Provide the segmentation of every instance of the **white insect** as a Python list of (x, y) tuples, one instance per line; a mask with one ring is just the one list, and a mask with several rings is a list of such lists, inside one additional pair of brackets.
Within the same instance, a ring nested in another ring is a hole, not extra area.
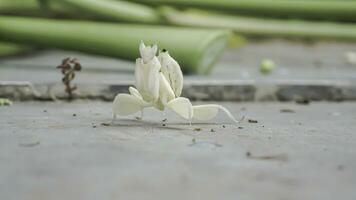
[(157, 57), (156, 54), (158, 49), (157, 45), (152, 46), (146, 46), (142, 41), (139, 47), (141, 58), (136, 59), (135, 78), (135, 87), (129, 87), (129, 94), (118, 94), (115, 98), (113, 104), (113, 116), (115, 121), (117, 115), (130, 115), (140, 111), (142, 119), (144, 107), (153, 107), (163, 112), (167, 108), (172, 110), (185, 119), (190, 120), (190, 124), (193, 119), (200, 120), (209, 120), (215, 117), (220, 109), (227, 114), (234, 122), (238, 122), (228, 110), (223, 106), (214, 104), (200, 105), (193, 106), (188, 98), (180, 97), (183, 87), (183, 75), (180, 67), (176, 60), (173, 59), (166, 50), (162, 50)]

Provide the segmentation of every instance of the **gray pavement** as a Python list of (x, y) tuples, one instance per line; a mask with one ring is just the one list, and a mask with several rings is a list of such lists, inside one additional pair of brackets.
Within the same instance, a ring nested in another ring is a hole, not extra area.
[[(132, 116), (118, 120), (111, 125), (111, 104), (98, 101), (77, 101), (70, 103), (60, 102), (15, 102), (12, 106), (0, 107), (0, 199), (12, 200), (25, 199), (31, 200), (48, 199), (153, 199), (236, 199), (297, 200), (301, 199), (320, 200), (336, 199), (351, 200), (356, 199), (356, 147), (356, 102), (330, 103), (322, 102), (305, 105), (290, 103), (223, 103), (238, 119), (245, 115), (245, 120), (239, 124), (233, 124), (223, 115), (219, 115), (217, 119), (206, 123), (195, 123), (191, 126), (171, 112), (164, 114), (151, 110), (146, 110), (144, 121), (138, 121)], [(257, 123), (249, 123), (248, 119), (257, 120)]]

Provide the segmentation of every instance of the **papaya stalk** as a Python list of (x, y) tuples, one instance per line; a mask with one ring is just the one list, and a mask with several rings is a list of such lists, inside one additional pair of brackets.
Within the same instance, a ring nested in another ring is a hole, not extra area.
[(3, 57), (17, 55), (19, 54), (28, 52), (35, 49), (27, 46), (17, 44), (2, 42), (0, 42), (0, 57)]
[(112, 21), (120, 21), (142, 23), (160, 23), (160, 17), (155, 9), (145, 5), (123, 1), (103, 0), (97, 1), (99, 0), (0, 0), (0, 14), (47, 17), (77, 18)]
[(234, 16), (219, 14), (198, 10), (179, 11), (169, 7), (162, 7), (160, 10), (165, 19), (169, 24), (183, 26), (203, 27), (214, 28), (223, 28), (228, 29), (240, 34), (259, 36), (303, 38), (321, 39), (319, 38), (330, 39), (351, 40), (356, 41), (356, 25), (352, 24), (327, 22), (320, 22), (274, 19), (264, 19), (252, 17)]
[(296, 18), (326, 19), (352, 21), (356, 21), (356, 1), (324, 0), (130, 0), (133, 1), (157, 6), (162, 5), (168, 5), (186, 8), (200, 8), (224, 11), (224, 13), (229, 12), (235, 14), (245, 14), (257, 16), (291, 17)]
[(143, 25), (102, 23), (85, 21), (42, 19), (15, 17), (0, 17), (0, 38), (4, 41), (43, 47), (48, 47), (79, 51), (101, 55), (133, 60), (138, 56), (137, 47), (141, 40), (145, 41), (150, 44), (156, 44), (163, 48), (172, 49), (170, 53), (177, 59), (184, 71), (196, 73), (207, 73), (225, 48), (227, 44), (229, 35), (229, 31), (203, 29), (183, 28), (147, 25)]
[(31, 16), (44, 17), (62, 15), (67, 15), (69, 14), (67, 10), (63, 7), (56, 3), (59, 1), (41, 0), (0, 0), (0, 14), (4, 15), (10, 15)]
[(76, 12), (84, 13), (91, 16), (95, 16), (97, 18), (110, 21), (140, 22), (141, 23), (160, 23), (160, 17), (156, 11), (152, 8), (144, 5), (128, 2), (123, 1), (103, 0), (97, 1), (99, 0), (62, 0), (57, 3), (61, 5), (76, 10)]

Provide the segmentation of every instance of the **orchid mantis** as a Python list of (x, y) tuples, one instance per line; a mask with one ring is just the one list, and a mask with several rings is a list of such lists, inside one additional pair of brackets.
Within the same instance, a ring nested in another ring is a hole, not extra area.
[(141, 116), (142, 118), (144, 108), (153, 107), (163, 112), (166, 108), (172, 110), (181, 117), (190, 121), (190, 124), (193, 119), (200, 120), (209, 120), (215, 117), (220, 110), (226, 113), (234, 122), (238, 122), (228, 110), (223, 106), (214, 104), (200, 105), (193, 106), (189, 99), (180, 96), (183, 88), (183, 73), (177, 61), (169, 55), (168, 51), (163, 49), (158, 56), (156, 56), (158, 48), (157, 45), (147, 46), (141, 41), (139, 48), (140, 55), (141, 57), (136, 59), (135, 76), (135, 84), (136, 88), (132, 87), (129, 88), (129, 94), (118, 94), (115, 98), (113, 104), (113, 120), (115, 120), (117, 115), (130, 115), (141, 111)]

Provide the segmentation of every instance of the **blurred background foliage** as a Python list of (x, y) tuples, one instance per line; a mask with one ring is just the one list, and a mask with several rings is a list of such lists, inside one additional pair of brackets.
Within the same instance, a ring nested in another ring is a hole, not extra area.
[(350, 0), (131, 0), (127, 1), (113, 0), (0, 0), (0, 56), (7, 56), (29, 51), (39, 48), (57, 48), (133, 60), (138, 56), (137, 47), (141, 39), (150, 44), (157, 43), (162, 48), (166, 48), (181, 63), (183, 70), (187, 72), (204, 74), (209, 72), (223, 50), (227, 47), (236, 47), (244, 43), (246, 39), (280, 37), (284, 38), (316, 40), (322, 39), (352, 41), (356, 41), (356, 1)]

